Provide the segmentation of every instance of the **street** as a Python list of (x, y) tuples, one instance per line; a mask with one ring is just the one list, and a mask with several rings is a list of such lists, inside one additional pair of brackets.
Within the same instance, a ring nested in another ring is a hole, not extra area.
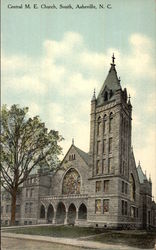
[(3, 250), (82, 250), (86, 248), (84, 248), (78, 247), (66, 245), (51, 243), (36, 241), (27, 240), (19, 239), (15, 239), (2, 237), (1, 245), (2, 249)]

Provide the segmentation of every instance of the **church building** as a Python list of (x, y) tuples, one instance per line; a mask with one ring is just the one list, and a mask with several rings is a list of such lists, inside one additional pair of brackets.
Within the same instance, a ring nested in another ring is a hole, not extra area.
[[(113, 55), (110, 69), (106, 78), (97, 97), (94, 92), (91, 102), (90, 125), (90, 148), (89, 153), (84, 152), (75, 145), (73, 140), (69, 149), (64, 158), (55, 171), (51, 172), (47, 168), (40, 170), (35, 174), (31, 174), (27, 180), (22, 186), (18, 196), (16, 207), (16, 224), (22, 225), (25, 224), (72, 224), (80, 226), (86, 226), (108, 228), (128, 229), (139, 228), (152, 228), (156, 227), (156, 204), (152, 198), (152, 183), (143, 172), (140, 164), (136, 166), (135, 159), (132, 147), (132, 107), (130, 99), (127, 95), (127, 90), (121, 86), (120, 79), (117, 74), (114, 55)], [(2, 224), (9, 225), (10, 221), (10, 207), (11, 202), (8, 194), (4, 192), (2, 195), (1, 207), (2, 215), (1, 220)]]

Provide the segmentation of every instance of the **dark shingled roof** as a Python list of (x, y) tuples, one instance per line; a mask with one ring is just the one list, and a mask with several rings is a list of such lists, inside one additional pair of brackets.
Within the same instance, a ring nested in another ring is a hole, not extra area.
[(114, 94), (117, 90), (121, 89), (120, 82), (119, 78), (118, 80), (117, 72), (115, 68), (115, 64), (111, 64), (111, 67), (107, 76), (106, 80), (105, 80), (101, 89), (97, 98), (97, 102), (98, 104), (102, 104), (103, 103), (104, 91), (107, 90), (109, 92), (111, 89), (113, 94), (112, 97), (110, 99), (110, 100), (114, 100)]
[(84, 160), (89, 166), (89, 154), (85, 152), (78, 148), (74, 145), (74, 146), (78, 153)]
[(137, 170), (139, 178), (140, 183), (144, 183), (144, 179), (145, 180), (147, 181), (147, 177), (146, 176), (143, 172), (141, 167), (140, 164), (137, 168)]

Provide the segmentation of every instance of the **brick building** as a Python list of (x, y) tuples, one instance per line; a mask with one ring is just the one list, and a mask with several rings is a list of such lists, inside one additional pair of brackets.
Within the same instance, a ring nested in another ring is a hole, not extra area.
[[(90, 135), (90, 150), (88, 154), (75, 146), (73, 142), (61, 163), (55, 171), (51, 172), (47, 168), (41, 169), (35, 174), (31, 174), (19, 191), (16, 208), (16, 223), (21, 225), (26, 224), (48, 223), (59, 224), (73, 224), (77, 225), (110, 228), (148, 228), (156, 227), (156, 204), (152, 199), (152, 183), (150, 178), (149, 181), (143, 172), (139, 163), (137, 168), (131, 142), (132, 120), (132, 106), (129, 98), (126, 89), (122, 89), (116, 70), (113, 55), (111, 66), (106, 79), (96, 99), (95, 92), (91, 102)], [(1, 200), (1, 216), (2, 224), (8, 225), (10, 222), (10, 196), (3, 190)]]

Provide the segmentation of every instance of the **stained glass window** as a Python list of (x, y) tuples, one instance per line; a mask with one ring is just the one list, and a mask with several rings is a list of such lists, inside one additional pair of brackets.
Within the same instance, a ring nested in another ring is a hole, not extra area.
[(104, 200), (103, 201), (103, 211), (104, 213), (109, 211), (109, 201), (110, 200), (106, 199)]
[(95, 200), (95, 213), (101, 213), (101, 201), (102, 200), (99, 199)]
[(63, 181), (63, 194), (80, 194), (80, 176), (79, 174), (75, 169), (71, 168), (66, 174)]

